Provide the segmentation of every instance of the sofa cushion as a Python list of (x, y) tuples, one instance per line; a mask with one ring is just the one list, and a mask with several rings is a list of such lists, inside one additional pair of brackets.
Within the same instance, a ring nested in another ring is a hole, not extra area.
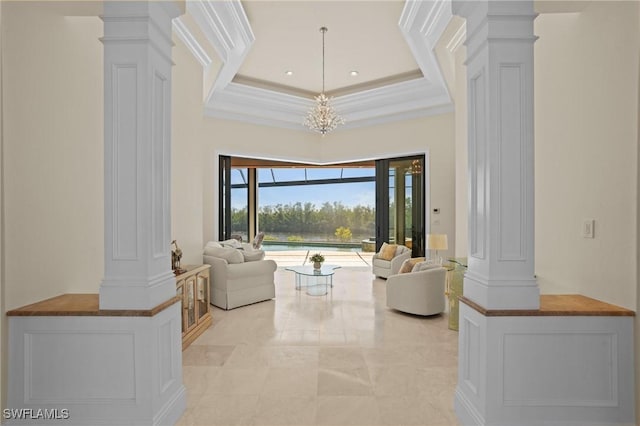
[(244, 263), (244, 258), (241, 250), (229, 247), (215, 247), (208, 244), (204, 250), (204, 254), (207, 255), (220, 258), (226, 260), (230, 264)]
[(205, 248), (208, 247), (215, 247), (220, 248), (223, 246), (219, 243), (214, 241), (210, 241), (206, 244)]
[(387, 244), (385, 241), (381, 247), (379, 252), (378, 255), (379, 258), (385, 260), (390, 260), (394, 258), (392, 257), (395, 257), (398, 246), (395, 244)]
[(427, 270), (429, 269), (441, 267), (441, 265), (429, 259), (422, 262), (417, 262), (412, 270), (412, 272), (417, 272)]
[(241, 252), (244, 258), (244, 261), (247, 262), (258, 261), (264, 259), (265, 254), (263, 250), (249, 250), (245, 249), (241, 251)]
[(227, 247), (231, 248), (240, 249), (242, 248), (242, 243), (237, 240), (232, 238), (232, 239), (227, 240), (219, 242), (223, 247)]
[(391, 261), (382, 259), (376, 256), (377, 257), (373, 257), (372, 262), (374, 266), (382, 268), (390, 269), (391, 267)]
[(425, 257), (416, 257), (418, 258), (414, 258), (406, 259), (403, 263), (399, 271), (399, 273), (405, 273), (412, 272), (414, 268), (417, 263), (425, 261)]

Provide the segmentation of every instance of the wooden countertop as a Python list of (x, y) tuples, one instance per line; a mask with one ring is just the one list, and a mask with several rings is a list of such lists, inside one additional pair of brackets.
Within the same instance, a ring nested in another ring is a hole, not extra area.
[(463, 296), (459, 297), (459, 301), (467, 305), (485, 316), (635, 316), (635, 312), (615, 305), (610, 304), (581, 295), (540, 295), (540, 310), (488, 310)]
[(148, 310), (105, 310), (99, 308), (99, 294), (64, 294), (55, 297), (8, 311), (6, 316), (107, 316), (130, 317), (150, 317), (154, 316), (165, 309), (181, 300), (180, 296), (176, 296), (157, 306)]

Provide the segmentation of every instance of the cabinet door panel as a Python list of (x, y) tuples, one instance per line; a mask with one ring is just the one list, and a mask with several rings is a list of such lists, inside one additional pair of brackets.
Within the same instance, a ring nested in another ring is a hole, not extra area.
[(209, 311), (209, 277), (208, 272), (204, 272), (197, 275), (197, 282), (198, 318), (199, 320), (206, 315)]
[(180, 304), (181, 306), (181, 330), (183, 334), (186, 330), (186, 325), (184, 312), (186, 307), (185, 298), (184, 284), (184, 280), (179, 280), (176, 284), (176, 294), (181, 300)]
[(196, 300), (195, 288), (196, 286), (196, 281), (195, 277), (190, 277), (186, 279), (187, 306), (186, 309), (186, 322), (187, 330), (196, 324), (196, 306), (195, 308)]

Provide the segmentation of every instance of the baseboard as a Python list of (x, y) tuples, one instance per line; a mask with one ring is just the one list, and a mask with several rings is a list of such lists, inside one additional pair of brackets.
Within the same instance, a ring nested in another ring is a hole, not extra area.
[[(515, 426), (512, 424), (493, 422), (486, 422), (480, 414), (460, 390), (456, 388), (454, 406), (459, 426)], [(563, 421), (545, 420), (533, 421), (522, 420), (517, 426), (634, 426), (633, 423), (618, 422), (618, 423), (595, 421)]]
[(457, 388), (455, 392), (454, 408), (458, 421), (461, 426), (485, 426), (485, 421), (481, 414), (476, 409), (468, 400), (464, 394)]
[(161, 409), (159, 413), (155, 417), (153, 423), (155, 425), (175, 425), (182, 416), (186, 409), (186, 400), (187, 396), (185, 387), (182, 384), (174, 395)]

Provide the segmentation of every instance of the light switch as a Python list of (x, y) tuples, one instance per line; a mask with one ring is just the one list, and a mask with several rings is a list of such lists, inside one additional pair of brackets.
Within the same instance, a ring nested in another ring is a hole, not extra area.
[(585, 238), (594, 238), (594, 234), (595, 220), (591, 219), (586, 219), (583, 221), (582, 230), (582, 236)]

